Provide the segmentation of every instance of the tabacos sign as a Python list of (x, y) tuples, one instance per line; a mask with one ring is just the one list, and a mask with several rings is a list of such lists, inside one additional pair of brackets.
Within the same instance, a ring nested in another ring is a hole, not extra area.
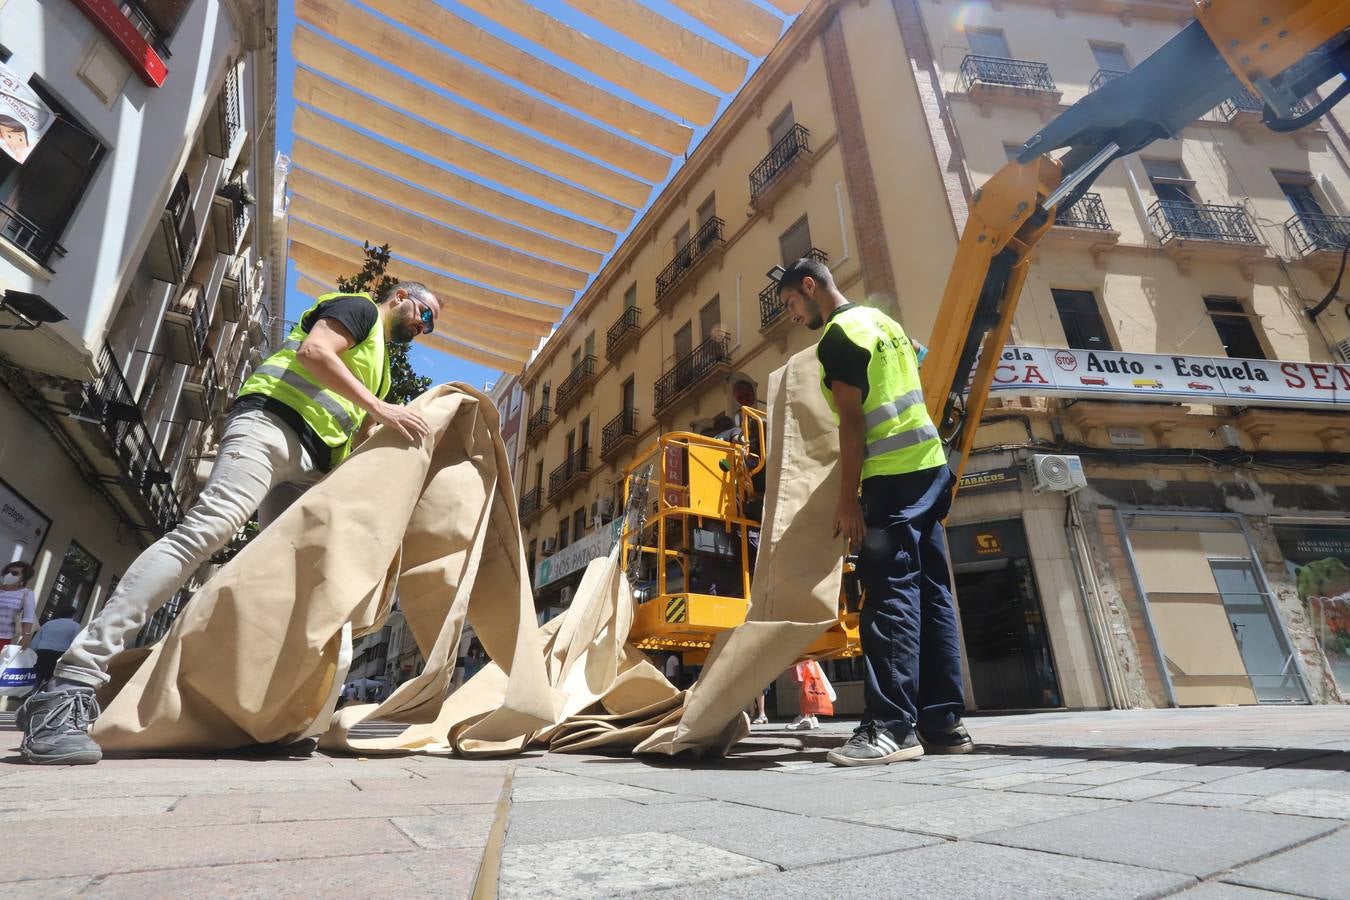
[(1350, 406), (1350, 365), (1326, 363), (1234, 359), (1179, 355), (1122, 353), (1081, 350), (1026, 347), (1006, 347), (994, 374), (992, 390), (1034, 394), (1109, 395), (1115, 397), (1196, 399), (1212, 403), (1238, 405), (1270, 401), (1308, 406)]

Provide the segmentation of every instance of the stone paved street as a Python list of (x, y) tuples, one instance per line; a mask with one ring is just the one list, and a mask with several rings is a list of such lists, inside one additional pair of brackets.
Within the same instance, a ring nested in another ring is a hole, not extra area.
[[(273, 896), (296, 891), (341, 898), (369, 894), (469, 896), (477, 879), (479, 896), (532, 897), (656, 896), (661, 897), (1081, 897), (1180, 896), (1254, 898), (1274, 894), (1350, 899), (1350, 708), (1310, 707), (1103, 712), (970, 719), (979, 752), (869, 769), (840, 770), (823, 762), (824, 751), (847, 735), (849, 722), (801, 735), (763, 726), (728, 759), (699, 763), (531, 753), (510, 761), (238, 756), (214, 759), (111, 760), (90, 769), (37, 769), (0, 761), (0, 821), (9, 864), (0, 873), (0, 896)], [(18, 744), (6, 717), (6, 746)]]

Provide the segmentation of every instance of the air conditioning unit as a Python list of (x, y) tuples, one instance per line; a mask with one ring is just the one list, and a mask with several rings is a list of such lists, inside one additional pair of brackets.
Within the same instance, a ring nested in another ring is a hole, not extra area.
[(550, 556), (556, 552), (556, 538), (548, 537), (541, 540), (540, 551), (544, 557)]
[(1033, 493), (1052, 491), (1071, 493), (1088, 486), (1080, 458), (1076, 455), (1034, 454), (1031, 459), (1029, 469), (1034, 481)]
[(1350, 338), (1339, 341), (1335, 346), (1335, 352), (1341, 362), (1346, 363), (1350, 363)]

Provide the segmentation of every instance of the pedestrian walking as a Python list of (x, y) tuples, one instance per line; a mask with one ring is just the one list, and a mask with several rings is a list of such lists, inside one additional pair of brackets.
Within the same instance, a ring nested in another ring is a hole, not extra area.
[(67, 608), (61, 611), (39, 627), (30, 644), (37, 656), (36, 670), (38, 675), (38, 683), (35, 689), (39, 690), (53, 675), (59, 660), (71, 645), (81, 629), (81, 625), (75, 618), (75, 610)]
[(833, 716), (833, 691), (819, 663), (813, 659), (808, 661), (796, 663), (793, 668), (794, 678), (799, 684), (800, 692), (799, 701), (800, 713), (788, 727), (791, 730), (813, 730), (819, 727), (818, 715)]
[(34, 592), (28, 587), (33, 575), (32, 565), (22, 561), (14, 561), (5, 566), (0, 577), (0, 651), (16, 640), (26, 645), (36, 621), (36, 600)]
[(923, 399), (916, 350), (900, 324), (878, 310), (850, 303), (839, 291), (827, 265), (807, 257), (790, 264), (779, 280), (778, 293), (793, 321), (822, 333), (816, 347), (822, 391), (838, 423), (840, 488), (833, 529), (858, 550), (858, 572), (867, 596), (859, 619), (864, 664), (864, 720), (849, 740), (826, 757), (837, 766), (881, 765), (920, 757), (925, 753), (964, 753), (973, 746), (961, 720), (964, 704), (959, 643), (942, 522), (950, 507), (955, 479)]
[(384, 401), (391, 384), (387, 343), (404, 343), (433, 330), (441, 308), (438, 300), (422, 283), (406, 282), (387, 286), (377, 298), (368, 293), (324, 295), (302, 315), (282, 347), (254, 370), (234, 403), (209, 481), (180, 524), (142, 553), (128, 569), (104, 608), (77, 637), (59, 662), (50, 683), (27, 699), (15, 719), (25, 733), (20, 752), (29, 763), (87, 764), (99, 761), (102, 752), (87, 732), (100, 712), (93, 692), (108, 680), (107, 666), (157, 609), (257, 511), (264, 527), (348, 454), (372, 425), (385, 425), (415, 443), (428, 435), (428, 425), (417, 412)]

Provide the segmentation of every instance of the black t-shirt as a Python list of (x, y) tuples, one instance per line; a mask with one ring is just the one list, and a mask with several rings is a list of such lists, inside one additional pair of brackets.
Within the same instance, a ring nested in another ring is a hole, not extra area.
[[(861, 391), (863, 401), (866, 402), (869, 386), (867, 372), (870, 356), (868, 349), (859, 346), (848, 337), (842, 328), (827, 321), (824, 334), (817, 345), (817, 355), (824, 371), (825, 387), (830, 387), (836, 380), (855, 387)], [(853, 304), (847, 304), (835, 310), (830, 316), (830, 320), (843, 311), (853, 308)]]
[[(262, 409), (271, 412), (281, 419), (295, 432), (319, 471), (328, 472), (332, 465), (332, 450), (304, 420), (300, 414), (285, 404), (260, 394), (250, 394), (235, 400), (231, 412)], [(308, 333), (319, 319), (331, 319), (342, 325), (356, 343), (364, 340), (378, 319), (378, 308), (364, 297), (346, 296), (332, 299), (321, 304), (303, 318), (301, 324)]]

